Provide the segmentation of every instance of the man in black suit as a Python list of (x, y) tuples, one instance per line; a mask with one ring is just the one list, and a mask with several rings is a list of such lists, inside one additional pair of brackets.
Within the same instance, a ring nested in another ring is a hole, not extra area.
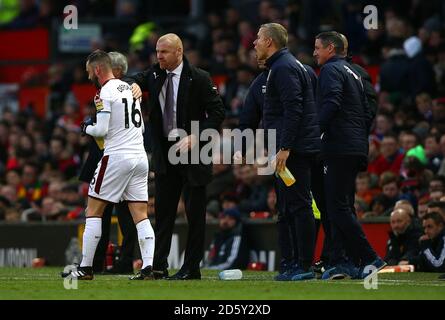
[[(168, 278), (168, 258), (179, 199), (182, 191), (184, 191), (187, 218), (189, 229), (185, 252), (184, 264), (178, 272), (168, 279), (177, 280), (201, 279), (199, 265), (203, 257), (204, 247), (206, 199), (206, 185), (210, 182), (212, 175), (212, 164), (203, 164), (200, 159), (198, 164), (172, 164), (168, 157), (168, 152), (170, 148), (180, 153), (189, 153), (195, 147), (200, 149), (199, 137), (192, 134), (192, 121), (198, 122), (200, 131), (209, 128), (218, 129), (224, 118), (224, 108), (220, 97), (208, 74), (202, 70), (191, 66), (183, 55), (182, 40), (175, 34), (167, 34), (159, 38), (156, 47), (158, 63), (149, 70), (134, 75), (133, 96), (138, 99), (141, 95), (141, 90), (149, 92), (149, 122), (152, 147), (152, 167), (155, 174), (155, 214), (156, 222), (155, 226), (156, 242), (153, 270), (157, 278)], [(181, 129), (188, 133), (186, 137), (179, 139), (179, 133)]]

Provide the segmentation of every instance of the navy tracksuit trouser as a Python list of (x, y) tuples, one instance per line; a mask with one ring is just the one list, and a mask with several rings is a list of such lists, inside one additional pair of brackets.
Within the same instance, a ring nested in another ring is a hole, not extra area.
[(330, 265), (334, 265), (345, 262), (345, 258), (351, 259), (356, 263), (360, 263), (365, 265), (373, 261), (377, 256), (367, 239), (360, 224), (357, 219), (354, 208), (355, 194), (355, 183), (356, 177), (361, 167), (362, 158), (355, 156), (339, 156), (324, 158), (324, 181), (327, 212), (331, 226), (330, 251)]
[(277, 204), (278, 210), (281, 214), (278, 224), (279, 242), (283, 258), (289, 258), (293, 255), (294, 260), (302, 269), (307, 269), (311, 266), (313, 258), (315, 246), (315, 222), (312, 209), (312, 199), (310, 194), (311, 182), (311, 168), (314, 156), (291, 153), (286, 163), (287, 167), (296, 179), (296, 182), (288, 188), (280, 178), (276, 178)]
[[(321, 223), (319, 221), (315, 221), (315, 241), (317, 238), (318, 230), (320, 226), (322, 224), (325, 235), (324, 239), (323, 248), (320, 259), (325, 262), (329, 262), (330, 238), (330, 225), (326, 211), (323, 177), (323, 163), (318, 157), (314, 157), (311, 168), (311, 187), (312, 195), (321, 214)], [(281, 253), (280, 273), (288, 266), (298, 264), (298, 242), (296, 229), (294, 223), (289, 223), (286, 219), (286, 215), (280, 211), (278, 214), (278, 242)], [(279, 192), (277, 194), (277, 204), (281, 200)]]

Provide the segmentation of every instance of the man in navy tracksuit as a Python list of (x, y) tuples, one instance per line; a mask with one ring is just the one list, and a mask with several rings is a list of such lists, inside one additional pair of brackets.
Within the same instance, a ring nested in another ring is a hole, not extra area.
[(269, 23), (261, 26), (254, 44), (258, 59), (266, 59), (266, 66), (269, 70), (265, 90), (265, 99), (263, 109), (263, 125), (265, 130), (272, 129), (276, 130), (276, 150), (269, 150), (269, 154), (276, 154), (276, 169), (278, 173), (287, 166), (298, 182), (287, 188), (281, 179), (277, 178), (278, 209), (285, 214), (287, 223), (295, 225), (298, 249), (298, 263), (294, 267), (292, 276), (289, 280), (298, 280), (311, 279), (315, 277), (311, 266), (313, 258), (315, 243), (315, 224), (312, 209), (312, 200), (310, 192), (311, 184), (311, 167), (314, 161), (315, 155), (319, 150), (319, 130), (317, 120), (313, 89), (310, 77), (301, 63), (296, 60), (286, 47), (287, 43), (287, 32), (284, 27), (276, 23)]
[[(331, 226), (330, 268), (323, 274), (322, 279), (332, 279), (348, 277), (358, 277), (363, 278), (377, 269), (383, 268), (385, 262), (377, 256), (367, 239), (356, 217), (354, 209), (355, 181), (358, 172), (366, 168), (368, 151), (368, 136), (372, 120), (372, 114), (367, 101), (361, 79), (341, 56), (344, 50), (344, 46), (341, 36), (336, 32), (323, 32), (316, 37), (314, 55), (317, 61), (318, 65), (322, 66), (319, 76), (317, 92), (317, 104), (321, 136), (321, 152), (324, 163), (324, 179), (327, 210)], [(361, 269), (356, 269), (347, 258), (353, 258), (359, 261)], [(375, 268), (364, 268), (370, 265)]]
[[(265, 68), (264, 61), (258, 61), (259, 67), (263, 70), (252, 83), (246, 96), (240, 115), (240, 119), (239, 126), (240, 130), (250, 129), (254, 130), (262, 126), (261, 123), (263, 113), (264, 95), (266, 91), (266, 83), (269, 70)], [(276, 278), (278, 280), (290, 280), (295, 264), (298, 263), (298, 244), (296, 235), (295, 224), (290, 223), (286, 220), (286, 216), (283, 212), (279, 212), (277, 224), (278, 226), (278, 241), (281, 254), (279, 273)], [(318, 207), (321, 212), (325, 234), (329, 234), (329, 230), (325, 227), (325, 202), (323, 186), (323, 170), (321, 162), (317, 159), (313, 164), (311, 171), (311, 190)], [(309, 74), (314, 93), (315, 93), (317, 84), (317, 76), (314, 70), (308, 65), (303, 64), (305, 71)], [(329, 237), (325, 237), (325, 242), (323, 249), (321, 260), (328, 262), (327, 258), (329, 247)], [(278, 202), (282, 199), (278, 193), (278, 196)]]

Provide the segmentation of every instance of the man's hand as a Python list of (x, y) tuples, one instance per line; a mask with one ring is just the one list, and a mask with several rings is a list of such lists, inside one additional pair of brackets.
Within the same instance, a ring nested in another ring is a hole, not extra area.
[(81, 122), (80, 127), (82, 135), (86, 135), (86, 130), (87, 126), (92, 125), (93, 125), (94, 122), (93, 121), (91, 118), (87, 118), (85, 121)]
[(279, 172), (285, 169), (287, 158), (289, 157), (290, 153), (290, 151), (288, 150), (281, 150), (277, 153), (276, 158), (276, 171)]
[(174, 145), (176, 150), (175, 149), (176, 153), (178, 150), (181, 154), (182, 153), (186, 152), (192, 149), (196, 144), (198, 140), (196, 136), (194, 135), (190, 135), (186, 137), (185, 137), (178, 142)]
[(142, 93), (141, 89), (138, 84), (134, 83), (131, 86), (132, 94), (135, 99), (138, 99), (142, 97)]

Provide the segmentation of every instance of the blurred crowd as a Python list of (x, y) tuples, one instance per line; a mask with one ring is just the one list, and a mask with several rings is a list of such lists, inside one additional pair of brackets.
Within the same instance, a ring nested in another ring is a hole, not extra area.
[[(412, 207), (412, 219), (425, 215), (432, 202), (443, 207), (445, 191), (445, 51), (444, 25), (445, 5), (441, 0), (422, 1), (406, 0), (384, 1), (264, 1), (224, 1), (212, 4), (205, 2), (203, 16), (171, 30), (159, 23), (147, 20), (151, 1), (131, 0), (99, 1), (81, 0), (69, 2), (79, 7), (79, 14), (93, 19), (101, 17), (130, 18), (141, 28), (135, 28), (133, 35), (139, 36), (144, 29), (142, 37), (112, 41), (105, 37), (93, 43), (93, 49), (99, 48), (109, 51), (119, 51), (127, 55), (129, 66), (128, 74), (143, 70), (156, 61), (155, 43), (164, 32), (175, 31), (184, 41), (184, 50), (189, 62), (210, 72), (225, 104), (227, 116), (222, 128), (236, 128), (244, 99), (251, 83), (259, 72), (253, 44), (259, 25), (268, 22), (278, 22), (286, 26), (289, 33), (289, 50), (303, 63), (316, 67), (312, 57), (314, 37), (319, 31), (338, 30), (348, 36), (351, 59), (369, 70), (379, 70), (374, 84), (378, 94), (378, 111), (370, 137), (369, 164), (367, 171), (357, 177), (356, 211), (359, 218), (389, 217), (398, 201), (404, 201)], [(72, 84), (88, 83), (83, 60), (73, 61), (52, 63), (46, 74), (36, 74), (25, 79), (21, 86), (47, 86), (50, 90), (47, 106), (47, 116), (43, 119), (38, 118), (30, 106), (17, 112), (5, 105), (0, 106), (0, 220), (19, 221), (75, 220), (83, 218), (87, 187), (76, 179), (86, 154), (89, 138), (80, 135), (80, 123), (85, 117), (94, 113), (92, 105), (80, 106), (71, 89)], [(244, 218), (273, 218), (276, 214), (276, 198), (270, 177), (256, 175), (256, 165), (227, 165), (214, 165), (214, 179), (208, 188), (208, 219), (216, 218), (224, 210), (238, 208)], [(50, 27), (52, 18), (60, 18), (65, 1), (10, 1), (9, 17), (5, 17), (6, 11), (0, 10), (0, 29)], [(378, 30), (366, 30), (363, 26), (363, 7), (373, 3), (378, 9)], [(178, 206), (178, 216), (184, 216), (184, 204)], [(155, 186), (150, 185), (151, 194)]]

